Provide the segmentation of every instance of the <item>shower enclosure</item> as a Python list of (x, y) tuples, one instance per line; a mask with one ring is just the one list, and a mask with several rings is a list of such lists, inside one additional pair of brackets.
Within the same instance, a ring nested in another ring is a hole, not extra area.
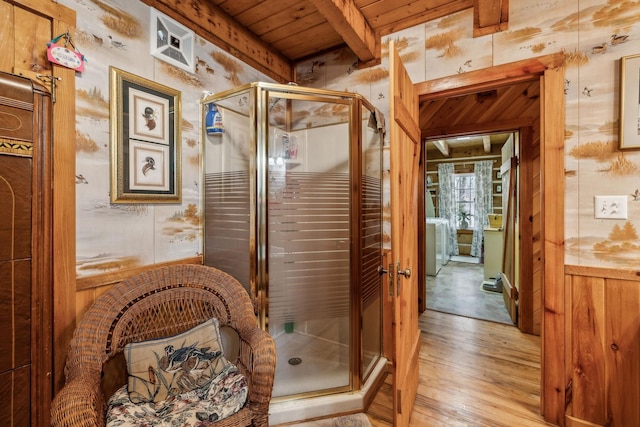
[(381, 358), (382, 335), (381, 280), (378, 271), (382, 255), (382, 171), (383, 119), (370, 103), (358, 94), (267, 83), (252, 83), (202, 99), (204, 129), (204, 263), (224, 270), (238, 279), (255, 298), (259, 324), (272, 335), (276, 343), (277, 363), (273, 395), (275, 402), (359, 390)]

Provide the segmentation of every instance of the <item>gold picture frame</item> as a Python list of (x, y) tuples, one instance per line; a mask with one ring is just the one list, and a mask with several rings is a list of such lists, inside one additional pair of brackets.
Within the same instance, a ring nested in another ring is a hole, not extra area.
[(181, 203), (180, 142), (181, 92), (114, 67), (110, 67), (110, 117), (111, 161), (111, 203)]
[(620, 65), (620, 108), (619, 131), (619, 149), (640, 149), (640, 54), (623, 57), (621, 58)]

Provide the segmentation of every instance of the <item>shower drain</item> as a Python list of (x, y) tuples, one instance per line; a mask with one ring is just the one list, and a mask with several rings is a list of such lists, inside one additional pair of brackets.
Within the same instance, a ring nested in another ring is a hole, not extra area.
[(288, 363), (291, 365), (299, 365), (302, 361), (302, 359), (298, 357), (293, 357), (288, 360)]

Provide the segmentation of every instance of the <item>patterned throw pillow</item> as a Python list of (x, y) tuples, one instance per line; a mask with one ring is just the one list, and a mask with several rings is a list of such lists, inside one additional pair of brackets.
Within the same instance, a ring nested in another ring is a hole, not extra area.
[(171, 337), (127, 344), (124, 351), (128, 372), (128, 390), (130, 399), (133, 403), (152, 402), (159, 402), (171, 397), (206, 385), (224, 369), (230, 363), (222, 356), (223, 352), (218, 323), (217, 319), (213, 318), (187, 331)]

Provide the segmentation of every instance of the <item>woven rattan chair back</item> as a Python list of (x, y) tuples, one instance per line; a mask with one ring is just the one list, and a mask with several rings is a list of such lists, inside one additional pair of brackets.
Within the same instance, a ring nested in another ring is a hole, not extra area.
[[(104, 425), (105, 397), (101, 391), (100, 380), (106, 363), (120, 354), (128, 343), (171, 336), (185, 331), (213, 317), (217, 318), (221, 327), (227, 326), (236, 331), (239, 340), (237, 360), (231, 359), (246, 377), (249, 385), (248, 404), (238, 413), (226, 419), (216, 422), (215, 426), (266, 426), (275, 370), (275, 346), (271, 337), (257, 326), (254, 306), (246, 290), (235, 278), (215, 268), (198, 265), (176, 265), (152, 269), (128, 278), (100, 296), (79, 322), (71, 343), (65, 368), (66, 385), (55, 398), (52, 410), (52, 425), (69, 426), (85, 426)], [(87, 396), (91, 396), (95, 399), (87, 407)]]

